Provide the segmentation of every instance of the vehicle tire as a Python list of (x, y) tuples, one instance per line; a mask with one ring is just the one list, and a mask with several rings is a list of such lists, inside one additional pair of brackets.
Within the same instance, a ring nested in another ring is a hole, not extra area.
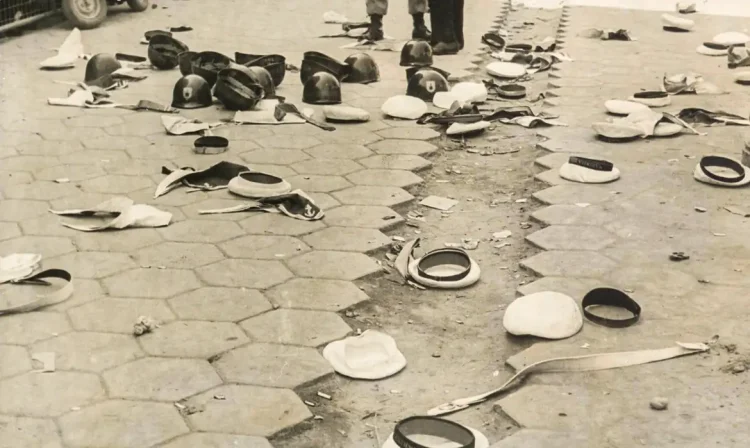
[(72, 25), (81, 29), (87, 29), (96, 28), (106, 19), (108, 8), (107, 0), (62, 0), (62, 9), (65, 16)]
[(149, 0), (127, 0), (127, 2), (131, 9), (136, 12), (141, 12), (147, 9), (149, 5)]

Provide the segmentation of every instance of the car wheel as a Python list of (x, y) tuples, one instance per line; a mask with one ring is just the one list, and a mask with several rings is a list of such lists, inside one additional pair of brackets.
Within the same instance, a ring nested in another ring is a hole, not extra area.
[(63, 12), (66, 18), (76, 27), (83, 29), (90, 29), (98, 26), (106, 19), (108, 7), (106, 0), (63, 0), (62, 5)]

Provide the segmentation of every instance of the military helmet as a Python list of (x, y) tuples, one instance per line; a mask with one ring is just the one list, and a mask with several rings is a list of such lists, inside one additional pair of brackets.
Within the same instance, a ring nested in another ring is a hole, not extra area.
[(234, 68), (225, 69), (220, 71), (217, 77), (217, 81), (213, 88), (213, 94), (228, 110), (247, 110), (251, 109), (263, 98), (264, 94), (263, 88), (257, 81), (256, 77), (246, 71), (242, 69)]
[(432, 48), (428, 42), (412, 40), (405, 43), (401, 51), (400, 64), (402, 66), (430, 66), (433, 62), (433, 53)]
[(158, 69), (167, 70), (177, 67), (179, 54), (189, 50), (188, 46), (168, 35), (158, 34), (149, 39), (148, 53), (148, 57), (151, 64)]
[(379, 81), (380, 75), (378, 67), (373, 58), (368, 53), (357, 53), (346, 58), (345, 62), (349, 65), (350, 69), (347, 77), (343, 80), (344, 82), (365, 84)]
[(215, 84), (219, 71), (232, 67), (232, 60), (227, 56), (217, 52), (211, 51), (203, 51), (194, 56), (192, 60), (192, 73), (203, 77), (211, 87)]
[(212, 105), (212, 98), (211, 89), (206, 80), (199, 76), (194, 74), (190, 74), (180, 78), (174, 86), (173, 95), (172, 106), (178, 108), (187, 109), (204, 108)]
[(427, 70), (419, 70), (409, 81), (406, 95), (419, 98), (425, 101), (431, 102), (436, 92), (445, 92), (450, 90), (448, 82), (441, 74), (433, 70), (425, 69)]
[(341, 88), (339, 80), (331, 74), (326, 72), (319, 72), (312, 75), (308, 81), (304, 84), (303, 95), (303, 102), (310, 104), (340, 104), (342, 99), (341, 92)]
[(97, 79), (103, 76), (112, 74), (115, 71), (122, 67), (121, 63), (115, 59), (115, 57), (109, 54), (103, 53), (95, 55), (88, 60), (86, 67), (84, 81), (86, 83)]

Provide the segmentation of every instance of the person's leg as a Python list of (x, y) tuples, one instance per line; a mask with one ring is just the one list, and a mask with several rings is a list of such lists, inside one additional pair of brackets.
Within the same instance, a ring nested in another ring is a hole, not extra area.
[(431, 31), (425, 26), (424, 15), (428, 11), (427, 0), (408, 0), (408, 11), (411, 16), (412, 14), (413, 22), (413, 27), (412, 38), (422, 40), (431, 40)]
[(459, 45), (456, 39), (454, 20), (455, 0), (430, 0), (430, 12), (433, 29), (433, 34), (431, 42), (433, 50), (433, 54), (438, 55), (453, 54), (457, 53), (459, 49)]
[(378, 41), (383, 39), (384, 37), (382, 20), (384, 15), (386, 15), (388, 10), (388, 0), (366, 0), (366, 7), (367, 13), (370, 17), (371, 24), (368, 29), (360, 38), (362, 40)]
[(464, 0), (454, 0), (454, 17), (455, 35), (460, 49), (464, 49), (464, 36), (463, 32), (464, 12)]

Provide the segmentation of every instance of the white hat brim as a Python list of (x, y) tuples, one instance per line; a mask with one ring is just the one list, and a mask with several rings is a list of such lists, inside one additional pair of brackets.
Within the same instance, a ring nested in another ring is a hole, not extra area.
[(481, 273), (479, 265), (470, 257), (470, 267), (469, 272), (464, 278), (453, 281), (441, 281), (425, 278), (420, 275), (418, 268), (421, 258), (412, 260), (409, 264), (408, 269), (409, 276), (415, 281), (421, 285), (436, 289), (458, 289), (467, 287), (473, 285), (479, 280)]
[[(329, 362), (336, 372), (349, 378), (371, 380), (382, 379), (394, 375), (405, 368), (407, 361), (398, 348), (394, 339), (386, 334), (371, 330), (367, 330), (360, 335), (349, 337), (342, 340), (331, 342), (323, 349), (323, 357)], [(347, 361), (347, 347), (354, 344), (377, 346), (388, 354), (387, 360), (374, 366), (362, 367), (358, 368)]]
[[(474, 436), (475, 440), (475, 448), (489, 448), (490, 444), (488, 438), (484, 434), (473, 428), (464, 425), (465, 428), (471, 431)], [(382, 448), (399, 448), (393, 439), (393, 434), (392, 432), (382, 446)], [(439, 448), (455, 446), (455, 444), (451, 442), (441, 445), (436, 445), (435, 448)]]
[(741, 164), (745, 173), (744, 179), (742, 181), (734, 183), (720, 181), (709, 177), (704, 173), (699, 164), (697, 164), (694, 170), (693, 175), (695, 179), (700, 182), (712, 185), (734, 188), (744, 186), (750, 183), (750, 169), (734, 158), (726, 157), (727, 158)]

